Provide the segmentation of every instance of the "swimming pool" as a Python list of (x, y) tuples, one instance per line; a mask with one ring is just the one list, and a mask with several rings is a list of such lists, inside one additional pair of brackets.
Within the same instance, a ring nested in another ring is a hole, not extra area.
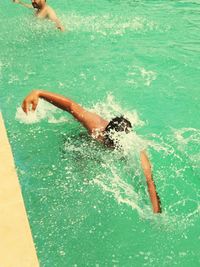
[[(1, 3), (0, 18), (1, 29), (0, 36), (0, 107), (3, 113), (12, 147), (26, 207), (41, 266), (194, 266), (199, 266), (200, 260), (199, 204), (200, 194), (199, 184), (200, 174), (200, 131), (199, 112), (200, 108), (199, 85), (199, 45), (200, 5), (199, 1), (119, 1), (100, 1), (48, 1), (55, 9), (68, 32), (62, 33), (56, 31), (50, 22), (35, 20), (30, 11), (8, 2)], [(68, 115), (41, 101), (37, 114), (27, 118), (20, 112), (19, 107), (24, 96), (33, 88), (41, 88), (68, 96), (87, 107), (93, 109), (108, 118), (123, 113), (130, 117), (134, 124), (134, 135), (130, 143), (133, 147), (130, 152), (128, 146), (126, 155), (105, 150), (102, 146), (91, 141), (82, 127)], [(154, 177), (163, 207), (163, 214), (158, 216), (152, 215), (144, 178), (141, 173), (138, 160), (138, 143), (142, 146), (148, 145), (148, 152), (153, 165)]]

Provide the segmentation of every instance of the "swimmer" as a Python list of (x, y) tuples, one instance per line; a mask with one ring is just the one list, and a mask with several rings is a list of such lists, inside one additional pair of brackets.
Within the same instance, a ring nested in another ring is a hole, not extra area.
[(56, 15), (55, 11), (49, 6), (46, 4), (46, 0), (32, 0), (32, 4), (28, 4), (23, 2), (20, 0), (13, 0), (14, 3), (17, 3), (22, 5), (28, 8), (35, 9), (36, 9), (35, 15), (39, 18), (44, 19), (48, 18), (49, 19), (54, 22), (56, 26), (59, 30), (64, 31), (64, 27), (61, 24), (59, 20)]
[[(30, 110), (35, 111), (38, 105), (39, 99), (43, 99), (48, 102), (61, 109), (68, 112), (87, 129), (88, 132), (93, 138), (102, 143), (109, 148), (113, 148), (116, 146), (115, 141), (112, 137), (113, 131), (118, 132), (123, 132), (127, 133), (131, 131), (131, 124), (128, 120), (123, 117), (117, 117), (113, 119), (109, 122), (97, 114), (92, 112), (88, 111), (81, 106), (77, 103), (70, 99), (61, 95), (46, 91), (42, 90), (33, 90), (24, 100), (22, 104), (22, 110), (27, 114)], [(151, 165), (146, 153), (145, 150), (140, 152), (141, 165), (143, 169), (146, 180), (149, 193), (150, 200), (152, 204), (153, 212), (156, 213), (161, 213), (161, 205), (159, 197), (156, 191), (156, 187), (154, 183), (151, 169)]]

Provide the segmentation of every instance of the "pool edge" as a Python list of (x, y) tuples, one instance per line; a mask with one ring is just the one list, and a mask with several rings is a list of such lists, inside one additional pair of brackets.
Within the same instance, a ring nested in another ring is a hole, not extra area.
[(39, 264), (27, 216), (24, 204), (19, 182), (15, 167), (14, 161), (10, 145), (8, 139), (2, 115), (0, 110), (0, 241), (0, 266), (9, 267), (39, 267)]

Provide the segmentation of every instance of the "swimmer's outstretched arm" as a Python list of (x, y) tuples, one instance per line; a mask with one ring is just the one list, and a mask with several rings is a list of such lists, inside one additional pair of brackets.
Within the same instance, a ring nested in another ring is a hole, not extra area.
[(28, 8), (33, 9), (33, 6), (30, 4), (25, 3), (20, 0), (13, 0), (14, 3), (17, 3), (22, 5)]
[(61, 95), (46, 91), (42, 90), (33, 90), (24, 100), (22, 104), (22, 108), (25, 113), (29, 113), (27, 112), (31, 110), (35, 111), (36, 109), (40, 98), (43, 99), (59, 108), (72, 114), (73, 115), (77, 113), (82, 114), (84, 110), (81, 106), (72, 100)]
[(143, 168), (144, 174), (145, 175), (148, 188), (150, 198), (152, 205), (154, 214), (155, 213), (162, 213), (160, 200), (159, 196), (156, 191), (156, 187), (154, 183), (151, 169), (151, 165), (145, 151), (141, 151), (140, 155), (142, 168)]
[(61, 109), (70, 113), (76, 119), (91, 133), (92, 133), (92, 131), (96, 129), (105, 128), (108, 123), (108, 122), (95, 113), (88, 111), (81, 106), (77, 103), (70, 99), (64, 96), (50, 92), (42, 90), (33, 90), (24, 100), (22, 104), (22, 108), (25, 113), (27, 113), (31, 110), (35, 111), (37, 107), (40, 98), (41, 98)]

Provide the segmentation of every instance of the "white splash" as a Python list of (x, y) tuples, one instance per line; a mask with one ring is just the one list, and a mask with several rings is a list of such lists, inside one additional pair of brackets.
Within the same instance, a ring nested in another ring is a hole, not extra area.
[(45, 120), (49, 122), (50, 123), (60, 123), (67, 122), (68, 120), (65, 116), (61, 115), (61, 112), (54, 106), (48, 103), (43, 100), (39, 100), (39, 102), (37, 108), (35, 112), (31, 111), (27, 113), (29, 114), (24, 113), (21, 107), (18, 107), (16, 113), (15, 118), (21, 123), (30, 124), (37, 123), (43, 120)]
[(143, 217), (147, 215), (147, 210), (151, 210), (146, 206), (140, 207), (141, 202), (139, 205), (140, 200), (140, 196), (135, 191), (132, 185), (129, 184), (122, 179), (115, 168), (112, 164), (107, 163), (102, 166), (105, 170), (107, 169), (109, 173), (102, 174), (95, 177), (97, 178), (93, 179), (93, 183), (97, 185), (102, 188), (104, 192), (106, 192), (111, 193), (119, 204), (125, 204), (135, 210)]
[(104, 118), (108, 120), (110, 120), (116, 116), (118, 116), (122, 115), (131, 122), (132, 126), (143, 126), (144, 124), (144, 122), (140, 120), (136, 110), (129, 111), (122, 108), (116, 101), (114, 97), (111, 93), (108, 93), (108, 94), (105, 101), (96, 103), (90, 110), (93, 112), (95, 112)]
[(130, 67), (127, 75), (128, 79), (127, 78), (127, 83), (137, 85), (142, 83), (143, 84), (148, 87), (151, 85), (154, 80), (156, 80), (157, 76), (156, 72), (151, 70), (147, 70), (143, 67), (133, 65), (133, 66)]
[(122, 35), (128, 31), (151, 31), (158, 28), (158, 24), (153, 21), (151, 21), (144, 17), (126, 16), (121, 16), (112, 14), (96, 15), (86, 16), (82, 16), (79, 14), (74, 13), (70, 13), (65, 16), (62, 16), (62, 20), (64, 23), (66, 28), (70, 29), (70, 31), (82, 31), (94, 33), (98, 33), (104, 36), (111, 35)]
[(191, 142), (195, 143), (200, 145), (200, 131), (199, 129), (191, 128), (183, 128), (179, 129), (173, 129), (174, 135), (177, 141), (181, 146), (189, 144)]
[(178, 149), (188, 157), (191, 161), (192, 166), (195, 168), (200, 168), (200, 130), (195, 128), (182, 128), (180, 129), (172, 129), (175, 139), (176, 142), (178, 146)]

